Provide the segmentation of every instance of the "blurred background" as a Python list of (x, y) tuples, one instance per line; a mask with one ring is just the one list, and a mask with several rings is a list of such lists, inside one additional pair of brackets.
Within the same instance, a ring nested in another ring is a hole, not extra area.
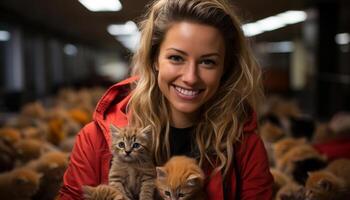
[[(56, 151), (69, 153), (76, 134), (81, 127), (90, 121), (95, 105), (107, 87), (127, 77), (130, 70), (130, 59), (138, 44), (139, 34), (137, 23), (151, 1), (144, 0), (0, 0), (0, 137), (1, 172), (7, 172), (23, 165), (31, 159), (35, 160), (42, 157), (42, 152)], [(267, 148), (282, 138), (306, 138), (301, 144), (310, 144), (317, 152), (313, 158), (315, 162), (310, 165), (318, 169), (325, 166), (319, 164), (342, 158), (349, 158), (350, 104), (350, 0), (263, 0), (231, 0), (241, 17), (245, 36), (250, 40), (255, 55), (264, 73), (264, 84), (267, 100), (260, 108), (261, 133)], [(52, 199), (54, 196), (46, 196), (39, 190), (34, 199)], [(273, 153), (269, 153), (272, 167), (276, 167), (278, 162)], [(300, 185), (305, 185), (306, 177), (299, 176), (305, 178), (296, 182)], [(284, 171), (280, 166), (280, 171), (287, 173), (289, 177), (293, 177), (291, 171)], [(303, 161), (310, 157), (297, 158)], [(67, 165), (63, 162), (61, 171)], [(46, 144), (37, 143), (38, 139)], [(19, 142), (34, 139), (34, 141)], [(62, 172), (56, 172), (61, 177)]]

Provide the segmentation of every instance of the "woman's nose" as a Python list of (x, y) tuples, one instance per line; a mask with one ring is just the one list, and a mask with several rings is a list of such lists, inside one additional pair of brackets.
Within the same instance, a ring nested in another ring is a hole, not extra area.
[(197, 65), (195, 62), (191, 62), (187, 64), (189, 65), (184, 66), (182, 76), (182, 81), (189, 85), (193, 85), (197, 83), (199, 79)]

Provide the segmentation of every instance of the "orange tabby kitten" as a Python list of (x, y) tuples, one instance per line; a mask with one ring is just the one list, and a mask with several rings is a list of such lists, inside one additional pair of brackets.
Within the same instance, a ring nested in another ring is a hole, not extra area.
[(311, 145), (303, 144), (305, 145), (300, 145), (290, 149), (288, 152), (283, 155), (281, 159), (277, 160), (276, 167), (283, 172), (284, 172), (290, 176), (295, 166), (295, 162), (311, 158), (316, 158), (322, 160), (326, 160), (326, 158), (318, 153)]
[(285, 174), (274, 168), (271, 168), (270, 171), (272, 175), (274, 180), (273, 189), (273, 197), (275, 197), (278, 191), (284, 186), (290, 182), (291, 182), (291, 179)]
[(306, 138), (302, 138), (298, 139), (289, 137), (290, 138), (285, 138), (280, 140), (273, 144), (273, 151), (275, 162), (277, 162), (293, 147), (301, 145), (306, 144)]
[(154, 179), (156, 175), (155, 166), (154, 166), (150, 151), (151, 147), (151, 137), (150, 126), (143, 129), (129, 128), (118, 128), (112, 125), (110, 126), (112, 137), (112, 145), (113, 159), (109, 174), (109, 185), (114, 187), (122, 193), (124, 199), (129, 200), (133, 199), (152, 200), (155, 188)]
[(0, 174), (0, 195), (1, 199), (8, 200), (30, 200), (31, 198), (39, 188), (41, 174), (27, 168), (18, 168), (11, 171)]
[(58, 151), (56, 152), (48, 152), (44, 154), (36, 160), (31, 161), (25, 166), (43, 174), (43, 178), (41, 180), (40, 187), (39, 191), (35, 194), (34, 199), (39, 200), (49, 199), (53, 199), (57, 193), (62, 183), (62, 178), (66, 168), (68, 165), (68, 154), (64, 153)]
[(309, 176), (306, 182), (306, 195), (309, 200), (326, 200), (330, 199), (345, 200), (350, 194), (350, 160), (346, 159), (340, 159), (334, 161), (328, 165), (326, 169), (320, 171), (309, 173)]
[(277, 192), (275, 200), (305, 200), (305, 188), (302, 186), (293, 182), (290, 182), (285, 185)]
[(156, 167), (157, 173), (156, 186), (158, 191), (160, 195), (164, 200), (173, 199), (185, 200), (189, 199), (196, 200), (203, 200), (205, 195), (202, 189), (204, 182), (205, 177), (203, 172), (196, 162), (196, 160), (185, 156), (174, 156), (162, 167)]

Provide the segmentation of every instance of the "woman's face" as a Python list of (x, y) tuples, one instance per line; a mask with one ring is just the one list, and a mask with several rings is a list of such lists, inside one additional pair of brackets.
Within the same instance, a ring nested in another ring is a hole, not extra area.
[(184, 127), (191, 126), (201, 106), (206, 102), (214, 95), (218, 88), (220, 83), (220, 79), (223, 73), (224, 65), (225, 46), (223, 37), (217, 29), (211, 26), (190, 22), (179, 22), (172, 25), (167, 32), (161, 45), (156, 65), (158, 73), (158, 84), (161, 91), (168, 101), (171, 111), (171, 119), (172, 125), (179, 128)]

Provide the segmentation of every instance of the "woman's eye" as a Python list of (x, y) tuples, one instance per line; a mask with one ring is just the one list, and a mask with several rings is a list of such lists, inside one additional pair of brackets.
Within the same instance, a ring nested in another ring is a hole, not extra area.
[(132, 147), (136, 149), (140, 148), (142, 146), (138, 143), (134, 143)]
[(209, 59), (204, 59), (206, 60), (202, 60), (200, 63), (200, 64), (209, 65), (211, 66), (216, 64), (217, 63), (213, 60)]
[(124, 148), (125, 146), (124, 142), (119, 142), (118, 145), (119, 148)]
[(172, 55), (168, 57), (169, 60), (173, 62), (178, 63), (183, 61), (183, 58), (180, 56), (174, 55)]
[(179, 197), (181, 198), (185, 196), (183, 193), (179, 193), (178, 196)]

